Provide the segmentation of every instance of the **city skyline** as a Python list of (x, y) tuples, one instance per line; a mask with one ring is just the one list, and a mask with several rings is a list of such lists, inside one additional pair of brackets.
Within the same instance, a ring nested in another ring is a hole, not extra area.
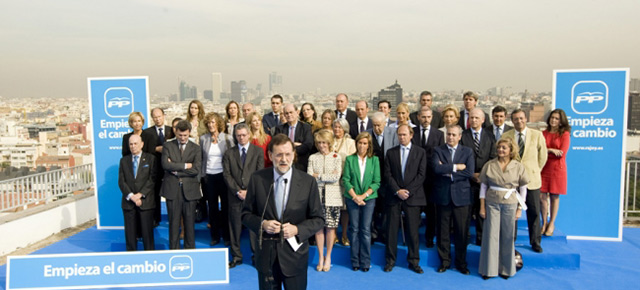
[(212, 89), (212, 73), (222, 73), (222, 90), (229, 93), (231, 81), (245, 80), (248, 86), (268, 88), (270, 74), (274, 72), (281, 76), (285, 93), (313, 92), (320, 88), (322, 92), (374, 92), (398, 79), (406, 91), (433, 90), (463, 90), (484, 91), (492, 87), (510, 87), (515, 91), (551, 91), (553, 69), (630, 67), (632, 78), (639, 78), (634, 68), (640, 68), (640, 58), (634, 56), (640, 40), (633, 37), (635, 28), (640, 26), (640, 19), (634, 15), (640, 7), (639, 1), (617, 1), (613, 10), (609, 1), (553, 1), (526, 3), (507, 1), (452, 3), (393, 2), (371, 1), (365, 3), (332, 1), (305, 3), (297, 1), (279, 1), (273, 4), (254, 1), (117, 1), (101, 2), (63, 0), (59, 1), (7, 1), (0, 12), (0, 34), (8, 44), (0, 48), (2, 59), (0, 96), (7, 98), (42, 97), (86, 97), (86, 77), (149, 75), (151, 93), (163, 96), (176, 93), (181, 79), (202, 91)]

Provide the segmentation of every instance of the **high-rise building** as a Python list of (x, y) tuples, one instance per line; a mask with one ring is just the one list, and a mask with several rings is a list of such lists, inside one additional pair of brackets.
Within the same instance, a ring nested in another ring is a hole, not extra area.
[(204, 100), (213, 101), (213, 91), (211, 90), (204, 90), (203, 93), (203, 98)]
[(283, 93), (283, 87), (282, 76), (277, 74), (277, 72), (273, 72), (269, 74), (269, 91), (271, 95), (275, 94), (279, 94)]
[[(392, 110), (390, 115), (394, 117), (396, 116), (395, 111), (396, 106), (403, 101), (403, 90), (396, 80), (395, 84), (392, 85), (379, 91), (377, 100), (373, 100), (376, 102), (382, 100), (386, 100), (390, 102)], [(372, 106), (376, 108), (374, 103)]]
[(222, 77), (221, 73), (212, 73), (212, 88), (213, 98), (212, 100), (214, 104), (219, 104), (222, 90)]
[(630, 131), (635, 131), (636, 133), (640, 132), (640, 92), (636, 91), (630, 93), (629, 97), (628, 106), (628, 124), (627, 129)]
[(196, 86), (189, 86), (185, 81), (181, 80), (180, 82), (179, 89), (179, 100), (181, 101), (197, 99), (197, 90)]
[(520, 108), (524, 111), (527, 118), (528, 122), (545, 122), (544, 117), (545, 109), (543, 104), (539, 104), (532, 102), (523, 102)]
[(230, 100), (233, 100), (241, 104), (247, 101), (247, 90), (246, 81), (242, 80), (238, 81), (232, 81), (231, 84), (231, 96)]

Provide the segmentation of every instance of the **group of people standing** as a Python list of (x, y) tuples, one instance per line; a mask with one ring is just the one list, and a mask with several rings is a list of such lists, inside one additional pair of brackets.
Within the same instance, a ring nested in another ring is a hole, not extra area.
[[(451, 267), (450, 244), (455, 244), (454, 266), (463, 274), (469, 274), (466, 257), (470, 223), (475, 219), (477, 244), (482, 246), (479, 271), (483, 278), (499, 276), (507, 278), (515, 274), (514, 243), (516, 236), (516, 219), (526, 210), (532, 251), (542, 252), (541, 235), (553, 235), (561, 194), (566, 194), (566, 154), (569, 147), (570, 127), (565, 113), (559, 109), (551, 111), (544, 133), (528, 127), (525, 111), (517, 109), (510, 113), (514, 128), (504, 125), (508, 111), (502, 106), (493, 107), (490, 123), (488, 114), (477, 108), (478, 96), (470, 91), (463, 95), (464, 109), (447, 104), (441, 112), (431, 109), (433, 95), (427, 91), (420, 94), (420, 109), (412, 113), (404, 102), (397, 105), (395, 121), (390, 120), (391, 104), (384, 100), (377, 103), (378, 111), (370, 115), (367, 101), (356, 101), (354, 111), (348, 108), (347, 94), (337, 94), (334, 109), (324, 111), (318, 116), (312, 103), (305, 103), (299, 108), (294, 104), (284, 104), (281, 95), (271, 97), (271, 112), (260, 116), (250, 102), (241, 106), (234, 101), (227, 103), (224, 116), (212, 112), (205, 114), (203, 104), (196, 100), (190, 102), (186, 119), (175, 118), (171, 127), (164, 125), (164, 112), (160, 107), (152, 110), (154, 125), (143, 131), (144, 117), (138, 111), (130, 114), (129, 123), (133, 131), (123, 137), (123, 157), (120, 163), (119, 183), (121, 188), (127, 250), (136, 250), (137, 236), (142, 237), (145, 250), (153, 249), (153, 226), (159, 222), (160, 195), (168, 201), (170, 249), (178, 249), (182, 234), (185, 248), (194, 248), (194, 214), (197, 202), (204, 196), (207, 202), (212, 246), (222, 239), (231, 252), (230, 268), (242, 263), (240, 236), (243, 224), (251, 230), (251, 245), (262, 288), (278, 284), (306, 286), (306, 271), (295, 270), (307, 264), (308, 239), (315, 237), (319, 255), (316, 271), (330, 271), (333, 245), (338, 241), (351, 247), (351, 266), (354, 271), (369, 272), (371, 244), (377, 239), (385, 244), (385, 273), (395, 268), (399, 229), (407, 239), (409, 268), (418, 274), (424, 272), (419, 263), (419, 229), (423, 211), (426, 217), (426, 247), (436, 246), (441, 263), (436, 272), (444, 272)], [(339, 239), (337, 231), (341, 224), (343, 235)], [(277, 245), (286, 242), (292, 246)]]

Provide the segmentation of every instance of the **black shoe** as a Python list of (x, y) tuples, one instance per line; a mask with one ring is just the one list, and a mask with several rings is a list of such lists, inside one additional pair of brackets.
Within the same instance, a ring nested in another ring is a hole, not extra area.
[(446, 272), (449, 267), (448, 266), (440, 265), (438, 269), (437, 270), (438, 273), (442, 273)]
[(391, 272), (394, 266), (394, 265), (387, 264), (387, 266), (386, 264), (383, 271), (386, 272)]
[(371, 268), (362, 268), (362, 272), (368, 272), (370, 269)]
[(533, 245), (532, 248), (533, 251), (537, 253), (542, 253), (543, 251), (542, 247), (539, 245)]
[(423, 269), (418, 265), (411, 265), (410, 263), (409, 268), (409, 269), (414, 271), (415, 273), (422, 274), (424, 273)]
[(429, 242), (426, 242), (426, 247), (429, 248), (433, 248), (435, 246), (434, 242), (430, 241), (432, 242), (427, 241)]
[(481, 246), (482, 242), (480, 239), (476, 239), (475, 243), (477, 246)]
[(155, 228), (159, 226), (159, 222), (158, 221), (154, 221), (154, 223), (153, 227)]
[(229, 262), (229, 269), (230, 269), (242, 264), (242, 261), (240, 260), (235, 260), (237, 261), (233, 261)]
[(210, 242), (210, 246), (214, 246), (218, 244), (219, 243), (219, 239), (212, 239)]
[(358, 267), (354, 267), (356, 266), (352, 267), (352, 270), (355, 271), (359, 271), (360, 268)]
[(490, 277), (491, 279), (491, 277), (483, 275), (482, 276), (483, 281), (484, 280), (488, 280)]
[(466, 268), (459, 268), (458, 270), (461, 274), (465, 275), (469, 275), (470, 274), (470, 270), (469, 272), (468, 268), (464, 267)]
[(229, 247), (230, 245), (230, 241), (224, 241), (224, 245), (225, 247)]
[(499, 275), (500, 277), (506, 280), (510, 278), (511, 277), (506, 275), (500, 274)]

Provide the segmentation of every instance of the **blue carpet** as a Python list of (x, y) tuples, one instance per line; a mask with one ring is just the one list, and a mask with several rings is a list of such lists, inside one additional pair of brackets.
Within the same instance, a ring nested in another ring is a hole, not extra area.
[[(556, 236), (543, 239), (544, 254), (536, 254), (531, 251), (526, 238), (526, 224), (519, 224), (519, 236), (516, 246), (523, 255), (525, 268), (508, 280), (495, 278), (484, 281), (477, 273), (479, 246), (470, 245), (468, 258), (471, 275), (466, 277), (453, 269), (441, 274), (434, 271), (439, 263), (436, 250), (423, 248), (425, 243), (421, 243), (421, 264), (426, 273), (421, 275), (415, 274), (406, 267), (406, 249), (401, 246), (398, 251), (398, 260), (392, 272), (386, 273), (381, 270), (384, 265), (384, 247), (380, 244), (375, 244), (372, 248), (372, 269), (367, 273), (351, 271), (349, 259), (349, 248), (335, 245), (333, 256), (333, 266), (330, 272), (316, 272), (317, 253), (314, 246), (310, 249), (309, 279), (309, 289), (344, 289), (356, 287), (360, 289), (397, 289), (401, 287), (411, 287), (411, 289), (515, 289), (636, 289), (640, 283), (640, 269), (637, 265), (640, 260), (640, 228), (625, 228), (623, 242), (606, 242), (566, 240), (556, 231)], [(93, 227), (35, 252), (41, 254), (124, 251), (124, 233), (120, 230), (98, 230)], [(230, 285), (179, 286), (180, 289), (257, 289), (257, 273), (250, 263), (251, 254), (249, 249), (248, 234), (244, 231), (242, 245), (244, 255), (244, 264), (230, 270)], [(196, 228), (197, 248), (208, 248), (209, 238), (205, 223), (199, 223)], [(167, 225), (164, 221), (156, 230), (156, 249), (167, 249)], [(0, 289), (5, 289), (6, 279), (6, 264), (0, 267)], [(152, 287), (156, 289), (178, 289), (174, 287)], [(564, 258), (569, 257), (569, 262)]]

